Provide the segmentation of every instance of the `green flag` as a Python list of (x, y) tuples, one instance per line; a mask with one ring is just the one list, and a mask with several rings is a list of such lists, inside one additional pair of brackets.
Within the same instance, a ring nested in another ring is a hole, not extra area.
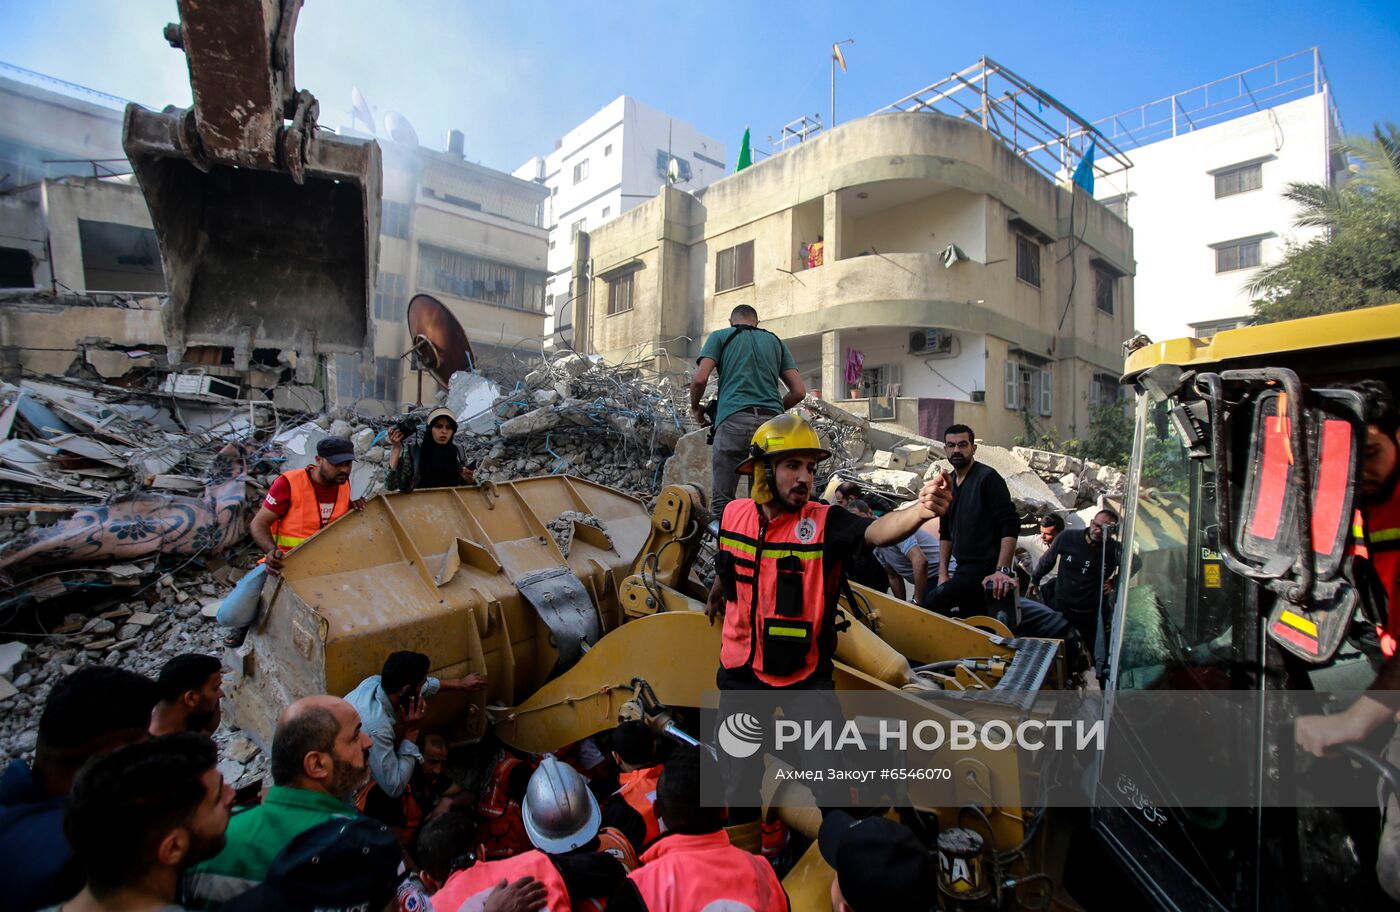
[(750, 130), (746, 127), (741, 144), (736, 167), (736, 173), (748, 167), (752, 164), (750, 145)]

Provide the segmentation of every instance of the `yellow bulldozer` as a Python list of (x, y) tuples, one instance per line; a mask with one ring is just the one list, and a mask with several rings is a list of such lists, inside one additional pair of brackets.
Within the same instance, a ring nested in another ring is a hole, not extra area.
[[(283, 580), (268, 586), (261, 620), (236, 655), (235, 717), (264, 743), (280, 708), (306, 693), (347, 693), (394, 649), (416, 649), (433, 657), (435, 675), (488, 674), (485, 693), (442, 695), (427, 722), (462, 743), (491, 735), (522, 752), (554, 751), (632, 718), (650, 718), (687, 740), (707, 740), (705, 731), (679, 731), (668, 710), (702, 706), (718, 665), (719, 629), (705, 620), (703, 590), (691, 573), (703, 534), (700, 494), (685, 485), (665, 488), (651, 513), (632, 497), (578, 479), (554, 476), (377, 498), (289, 554)], [(1328, 611), (1353, 611), (1335, 541), (1297, 541), (1317, 528), (1347, 537), (1360, 458), (1357, 405), (1335, 390), (1356, 376), (1400, 381), (1400, 305), (1154, 345), (1131, 354), (1126, 379), (1135, 390), (1136, 440), (1123, 521), (1124, 580), (1114, 609), (1104, 719), (1114, 696), (1137, 690), (1206, 686), (1245, 691), (1307, 686), (1310, 675), (1351, 674), (1364, 688), (1373, 667), (1344, 637), (1308, 661), (1269, 628), (1286, 606), (1328, 630)], [(1088, 812), (1040, 805), (1025, 754), (979, 750), (953, 759), (955, 801), (916, 809), (933, 823), (928, 832), (967, 826), (984, 838), (979, 881), (949, 889), (939, 900), (944, 908), (1100, 908), (1141, 901), (1173, 909), (1376, 908), (1374, 813), (1298, 806), (1261, 793), (1291, 779), (1270, 768), (1299, 765), (1290, 729), (1261, 725), (1227, 734), (1234, 743), (1200, 746), (1203, 754), (1253, 759), (1258, 799), (1207, 810), (1139, 800), (1153, 790), (1151, 767), (1141, 771), (1133, 799), (1103, 781)], [(992, 616), (953, 621), (856, 585), (843, 599), (835, 676), (839, 694), (883, 692), (905, 702), (911, 715), (946, 716), (949, 704), (920, 696), (1056, 690), (1072, 686), (1061, 642), (1020, 638)], [(784, 878), (795, 910), (827, 909), (831, 872), (813, 845)], [(1285, 490), (1277, 542), (1262, 541), (1251, 519), (1280, 466)], [(772, 803), (794, 830), (813, 837), (820, 818), (814, 807), (785, 807), (781, 791)], [(1395, 771), (1358, 748), (1346, 774), (1381, 779)], [(1278, 435), (1296, 434), (1293, 461), (1276, 464), (1264, 455)], [(1340, 528), (1316, 518), (1323, 507), (1341, 516)], [(1316, 550), (1315, 566), (1292, 558)]]

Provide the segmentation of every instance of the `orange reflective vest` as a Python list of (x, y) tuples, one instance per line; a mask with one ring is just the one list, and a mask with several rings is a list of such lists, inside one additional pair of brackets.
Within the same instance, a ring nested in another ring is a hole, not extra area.
[(789, 908), (788, 899), (771, 866), (763, 858), (733, 846), (723, 830), (703, 835), (669, 834), (643, 853), (641, 867), (629, 875), (649, 912), (693, 912), (711, 907), (756, 912), (784, 912)]
[(509, 787), (513, 772), (524, 760), (501, 750), (490, 777), (480, 795), (477, 812), (483, 818), (477, 837), (485, 850), (484, 859), (498, 859), (511, 857), (530, 850), (532, 846), (524, 826), (520, 800), (510, 794)]
[(1400, 593), (1400, 485), (1387, 502), (1371, 506), (1358, 512), (1353, 525), (1354, 553), (1369, 559), (1386, 593), (1388, 605), (1386, 627), (1379, 631), (1383, 654), (1388, 658), (1395, 654), (1397, 641), (1400, 637), (1400, 602), (1396, 601)]
[(630, 772), (625, 772), (620, 775), (621, 787), (616, 793), (643, 818), (646, 826), (644, 845), (653, 841), (661, 834), (661, 826), (655, 812), (654, 804), (658, 785), (663, 766), (659, 764), (650, 767)]
[(716, 566), (725, 592), (726, 606), (720, 659), (723, 667), (730, 670), (749, 669), (763, 683), (777, 688), (800, 683), (815, 674), (824, 650), (834, 651), (834, 638), (825, 637), (828, 595), (839, 585), (839, 575), (828, 579), (824, 572), (824, 539), (829, 505), (807, 502), (800, 511), (782, 514), (768, 522), (753, 499), (740, 499), (727, 504), (722, 517)]
[(271, 529), (274, 541), (282, 550), (294, 548), (316, 534), (327, 524), (348, 511), (350, 502), (349, 483), (336, 486), (336, 501), (329, 520), (323, 525), (320, 506), (307, 469), (297, 469), (282, 474), (289, 482), (292, 494), (288, 513), (273, 523)]
[(474, 899), (481, 901), (467, 908), (481, 908), (491, 891), (503, 878), (509, 883), (530, 875), (546, 888), (546, 908), (551, 912), (573, 912), (563, 878), (548, 856), (539, 850), (532, 850), (513, 857), (492, 861), (479, 861), (467, 869), (454, 873), (432, 898), (434, 908), (454, 912)]

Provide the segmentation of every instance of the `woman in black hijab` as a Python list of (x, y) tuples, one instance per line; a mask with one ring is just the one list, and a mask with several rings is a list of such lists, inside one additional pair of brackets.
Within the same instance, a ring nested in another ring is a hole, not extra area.
[(397, 427), (390, 431), (389, 473), (386, 483), (387, 490), (409, 492), (413, 490), (475, 484), (474, 469), (461, 446), (454, 441), (457, 425), (451, 410), (439, 407), (429, 414), (427, 430), (420, 437), (407, 443), (406, 450), (404, 436)]

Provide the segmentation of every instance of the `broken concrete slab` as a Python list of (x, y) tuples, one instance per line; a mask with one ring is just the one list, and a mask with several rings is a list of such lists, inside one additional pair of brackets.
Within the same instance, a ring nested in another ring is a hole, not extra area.
[(911, 469), (927, 462), (929, 458), (929, 449), (927, 445), (910, 443), (898, 446), (892, 451), (895, 455), (903, 459), (904, 467)]
[(887, 450), (877, 450), (870, 458), (868, 464), (880, 469), (902, 470), (906, 467), (906, 462), (903, 456)]
[(30, 647), (26, 644), (12, 641), (0, 644), (0, 675), (9, 676), (11, 672), (22, 659)]
[(275, 388), (272, 392), (271, 401), (279, 409), (285, 411), (316, 413), (325, 409), (325, 401), (323, 393), (314, 387), (292, 384), (285, 384)]
[(663, 467), (661, 485), (690, 484), (699, 487), (704, 493), (704, 501), (707, 509), (710, 503), (712, 483), (711, 462), (711, 448), (706, 442), (708, 429), (699, 429), (683, 435), (676, 444), (674, 452)]
[(0, 701), (7, 700), (17, 695), (20, 692), (8, 678), (0, 676)]
[(895, 491), (906, 492), (911, 496), (916, 495), (922, 486), (922, 478), (919, 473), (901, 470), (877, 469), (857, 469), (856, 474), (859, 479), (868, 484)]

